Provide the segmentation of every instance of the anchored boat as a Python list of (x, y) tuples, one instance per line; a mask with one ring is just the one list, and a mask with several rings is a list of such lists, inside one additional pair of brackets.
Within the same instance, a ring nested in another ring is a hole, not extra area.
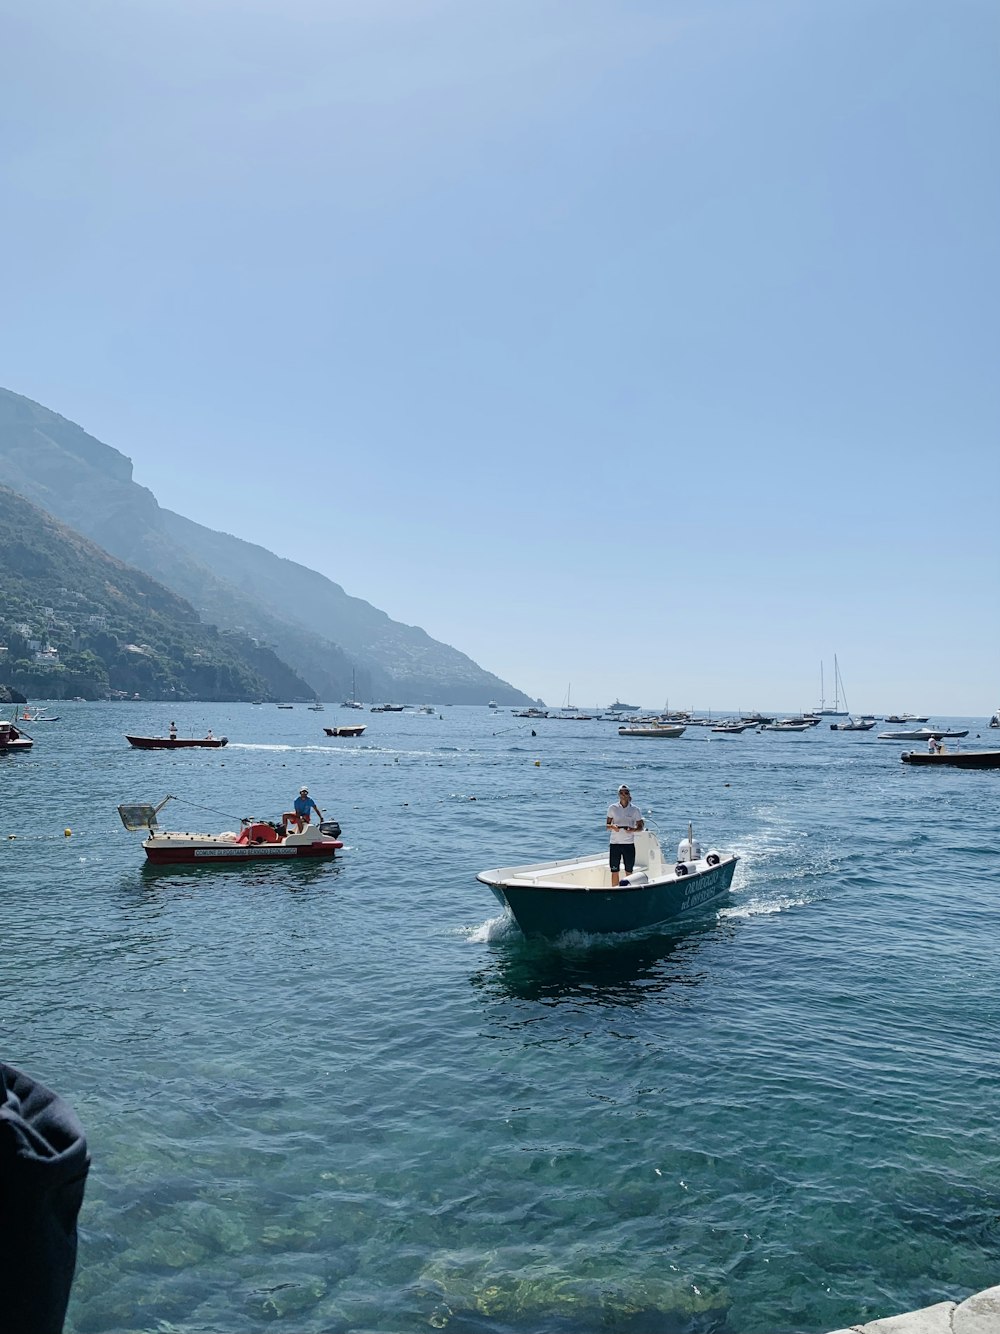
[(618, 734), (623, 737), (656, 738), (676, 738), (682, 735), (686, 729), (684, 725), (670, 724), (639, 724), (632, 726), (619, 726)]
[(959, 739), (968, 736), (969, 729), (943, 729), (921, 728), (916, 729), (880, 732), (877, 739), (884, 740), (906, 740), (929, 741), (932, 737), (940, 740), (944, 738)]
[(353, 737), (360, 736), (365, 730), (366, 725), (361, 724), (359, 725), (342, 725), (331, 727), (324, 727), (324, 731), (327, 736), (336, 737)]
[(647, 829), (635, 833), (636, 860), (633, 871), (613, 889), (607, 849), (575, 858), (499, 868), (478, 873), (477, 879), (489, 887), (527, 937), (555, 938), (569, 931), (606, 934), (628, 932), (665, 922), (724, 900), (729, 892), (738, 858), (734, 854), (703, 853), (689, 824), (688, 837), (679, 844), (676, 862), (666, 861), (656, 835)]

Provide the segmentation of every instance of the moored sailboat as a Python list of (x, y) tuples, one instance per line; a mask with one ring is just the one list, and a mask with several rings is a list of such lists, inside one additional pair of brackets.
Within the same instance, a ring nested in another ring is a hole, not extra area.
[(824, 695), (825, 686), (824, 681), (824, 665), (821, 660), (821, 698), (819, 708), (814, 711), (819, 716), (848, 716), (848, 711), (845, 699), (843, 710), (840, 706), (840, 697), (842, 689), (842, 684), (840, 680), (838, 663), (836, 653), (834, 657), (835, 675), (835, 688), (834, 703), (832, 708), (827, 707)]
[(869, 715), (856, 717), (850, 714), (836, 656), (835, 654), (835, 701), (843, 699), (846, 722), (834, 723), (829, 724), (831, 730), (847, 732), (866, 732), (874, 728), (874, 718)]
[(346, 701), (341, 701), (341, 707), (355, 709), (359, 710), (364, 708), (363, 703), (359, 702), (356, 697), (356, 672), (352, 668), (352, 689), (350, 699)]

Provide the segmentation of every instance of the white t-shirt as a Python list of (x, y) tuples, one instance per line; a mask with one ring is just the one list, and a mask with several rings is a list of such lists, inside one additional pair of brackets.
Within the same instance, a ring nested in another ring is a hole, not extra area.
[[(608, 809), (607, 818), (612, 821), (612, 826), (636, 826), (642, 818), (640, 809), (630, 802), (628, 806), (624, 807), (618, 802), (610, 805)], [(614, 828), (609, 830), (611, 844), (634, 844), (634, 831)]]

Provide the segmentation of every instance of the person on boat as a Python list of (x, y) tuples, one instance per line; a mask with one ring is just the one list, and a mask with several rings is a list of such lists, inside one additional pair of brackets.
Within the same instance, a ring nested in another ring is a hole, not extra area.
[(609, 854), (612, 888), (618, 887), (620, 866), (623, 860), (626, 876), (632, 872), (635, 861), (635, 833), (645, 828), (639, 809), (631, 803), (631, 795), (627, 786), (623, 785), (618, 789), (618, 801), (610, 805), (607, 812), (606, 825), (610, 835)]
[(929, 754), (934, 755), (942, 752), (944, 748), (939, 738), (933, 735), (928, 738), (928, 750)]
[(293, 803), (293, 811), (282, 815), (286, 835), (288, 831), (289, 821), (295, 821), (298, 832), (302, 832), (303, 828), (310, 823), (310, 812), (314, 810), (320, 822), (323, 818), (322, 812), (310, 796), (307, 787), (301, 787), (299, 795)]
[(174, 742), (177, 738), (177, 726), (175, 721), (171, 721), (169, 725), (169, 739)]
[(210, 741), (214, 739), (212, 729), (208, 729), (205, 739)]

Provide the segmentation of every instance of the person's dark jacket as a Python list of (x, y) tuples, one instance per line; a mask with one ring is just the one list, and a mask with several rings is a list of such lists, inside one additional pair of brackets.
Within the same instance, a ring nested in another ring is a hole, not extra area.
[(77, 1245), (77, 1221), (90, 1162), (83, 1129), (74, 1112), (57, 1094), (15, 1068), (0, 1062), (0, 1319), (5, 1334), (61, 1334), (75, 1268)]

